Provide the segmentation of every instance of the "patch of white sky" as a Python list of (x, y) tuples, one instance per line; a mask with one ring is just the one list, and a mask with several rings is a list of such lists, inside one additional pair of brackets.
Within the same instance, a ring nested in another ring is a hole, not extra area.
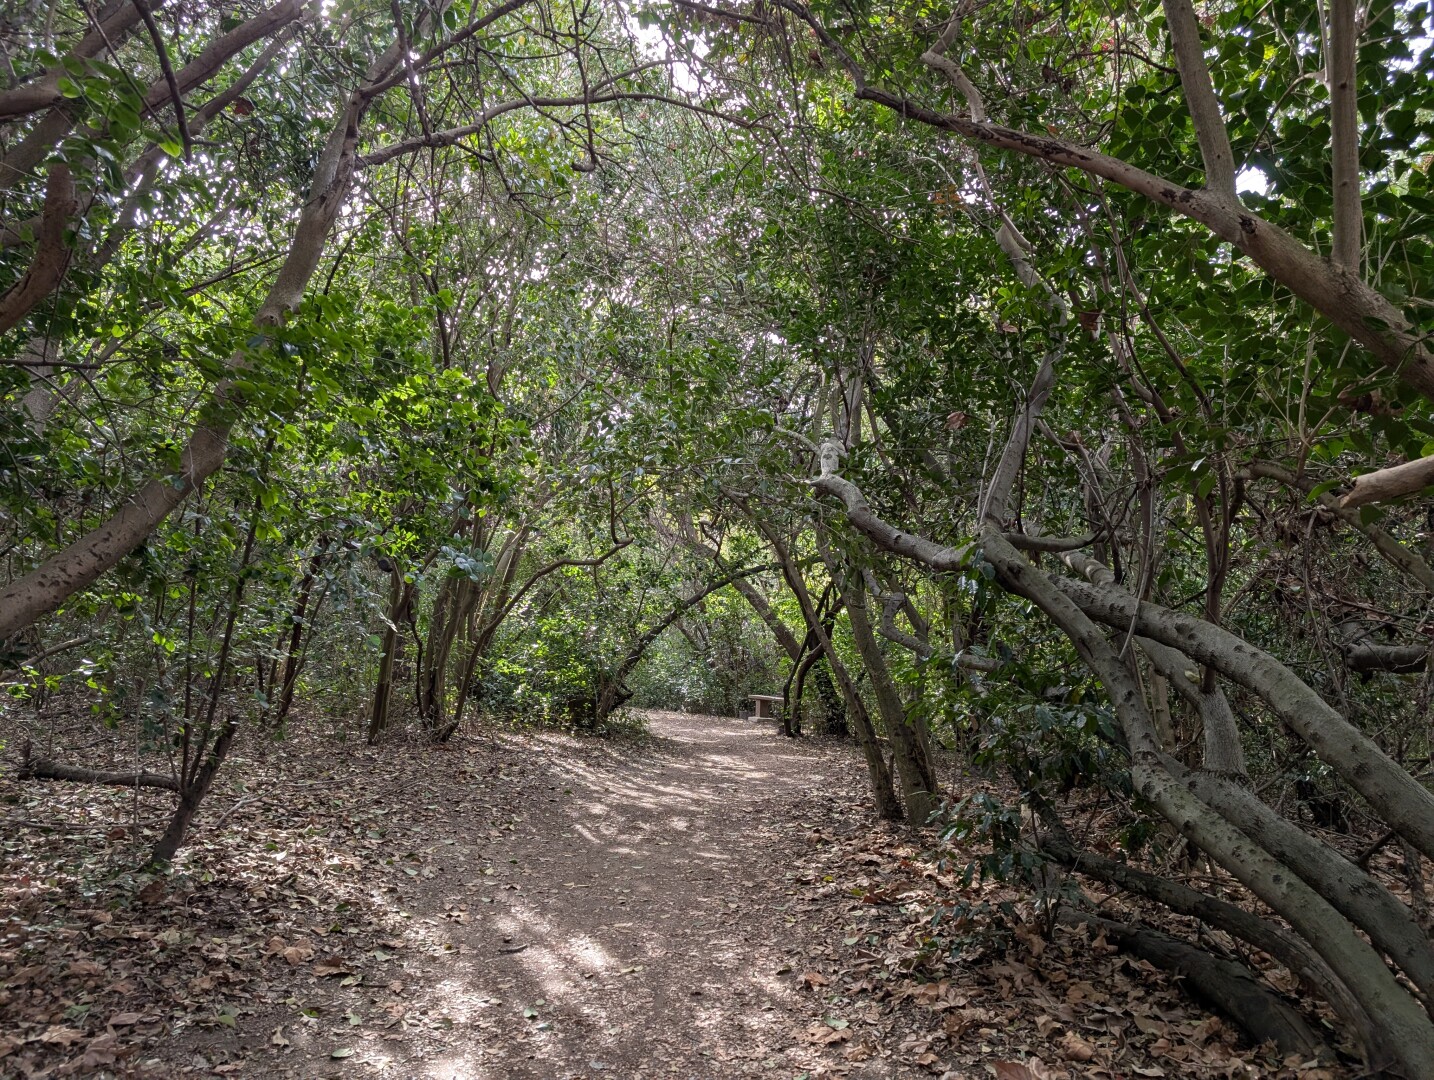
[(1236, 175), (1236, 189), (1238, 193), (1254, 193), (1262, 195), (1266, 194), (1268, 190), (1268, 176), (1261, 168), (1251, 166), (1243, 169)]
[[(639, 52), (648, 59), (664, 61), (668, 64), (673, 87), (686, 94), (696, 95), (701, 87), (701, 80), (689, 63), (682, 59), (682, 53), (673, 43), (662, 26), (656, 24), (642, 25), (635, 11), (624, 6), (620, 8), (622, 20), (636, 43)], [(690, 52), (699, 60), (706, 56), (709, 51), (708, 43), (700, 36), (693, 39), (690, 44)]]

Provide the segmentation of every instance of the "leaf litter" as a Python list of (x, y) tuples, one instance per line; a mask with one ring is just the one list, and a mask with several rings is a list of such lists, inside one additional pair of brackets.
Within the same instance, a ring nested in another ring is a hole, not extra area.
[[(135, 872), (168, 809), (164, 796), (92, 787), (1, 781), (0, 1075), (36, 1079), (71, 1076), (407, 1076), (422, 1063), (464, 1063), (506, 1076), (994, 1077), (998, 1079), (1202, 1077), (1326, 1080), (1346, 1074), (1241, 1045), (1231, 1027), (1184, 998), (1167, 975), (1063, 927), (1046, 937), (1022, 893), (993, 882), (966, 886), (909, 833), (874, 824), (853, 748), (816, 739), (793, 745), (769, 729), (727, 720), (652, 713), (652, 739), (614, 744), (534, 733), (479, 732), (445, 749), (399, 743), (358, 750), (312, 734), (238, 750), (169, 877)], [(1005, 903), (1011, 914), (1000, 927), (949, 912)], [(680, 794), (715, 784), (710, 807)], [(712, 731), (723, 735), (725, 757), (704, 752)], [(567, 913), (564, 926), (544, 925), (544, 913)], [(81, 745), (94, 729), (79, 726), (68, 736)]]

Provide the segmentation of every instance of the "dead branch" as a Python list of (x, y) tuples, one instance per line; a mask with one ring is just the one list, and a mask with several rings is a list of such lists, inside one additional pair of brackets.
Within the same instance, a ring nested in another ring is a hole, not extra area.
[(1434, 455), (1364, 474), (1355, 478), (1352, 490), (1339, 500), (1339, 508), (1344, 509), (1353, 509), (1374, 503), (1390, 501), (1422, 490), (1434, 484)]
[(22, 749), (22, 763), (17, 775), (22, 779), (48, 779), (126, 787), (149, 787), (178, 792), (180, 786), (174, 776), (147, 772), (118, 772), (65, 765), (45, 759), (29, 757), (29, 744)]

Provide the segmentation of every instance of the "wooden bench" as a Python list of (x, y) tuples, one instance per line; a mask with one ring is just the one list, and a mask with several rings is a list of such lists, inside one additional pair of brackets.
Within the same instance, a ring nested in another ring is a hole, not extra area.
[(784, 699), (779, 695), (769, 695), (753, 694), (748, 696), (753, 705), (753, 711), (750, 718), (758, 720), (767, 719), (777, 719), (779, 708)]

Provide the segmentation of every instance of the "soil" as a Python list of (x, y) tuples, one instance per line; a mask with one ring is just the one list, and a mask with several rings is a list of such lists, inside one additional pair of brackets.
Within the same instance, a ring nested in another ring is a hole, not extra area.
[[(849, 743), (786, 739), (770, 723), (653, 712), (641, 737), (604, 739), (487, 729), (445, 748), (396, 744), (375, 749), (339, 745), (333, 732), (310, 731), (291, 744), (242, 746), (170, 877), (133, 873), (164, 822), (167, 795), (0, 779), (0, 838), (0, 1075), (494, 1078), (967, 1078), (1299, 1077), (1320, 1080), (1345, 1074), (1239, 1047), (1228, 1026), (1185, 1001), (1164, 975), (1068, 930), (1042, 937), (1020, 890), (963, 880), (959, 867), (928, 858), (929, 839), (873, 823), (861, 762)], [(92, 728), (79, 726), (47, 753), (101, 767)]]
[[(267, 1071), (312, 1075), (352, 1076), (356, 1061), (323, 1061), (340, 1041), (370, 1070), (399, 1076), (536, 1078), (794, 1075), (822, 1064), (826, 1051), (792, 1041), (794, 1032), (822, 1019), (820, 1004), (798, 990), (791, 971), (806, 941), (790, 916), (791, 887), (784, 874), (806, 846), (787, 826), (790, 808), (848, 786), (836, 776), (850, 770), (848, 755), (817, 750), (739, 721), (661, 713), (641, 753), (561, 736), (532, 736), (488, 748), (508, 791), (504, 804), (512, 819), (496, 831), (461, 815), (423, 833), (427, 869), (401, 896), (416, 937), (396, 975), (406, 990), (392, 998), (409, 1014), (439, 1019), (445, 1030), (387, 1042), (381, 1029), (333, 1032), (327, 1025), (293, 1027), (284, 1053), (270, 1056)], [(380, 993), (370, 1003), (381, 1012), (395, 1007)]]

